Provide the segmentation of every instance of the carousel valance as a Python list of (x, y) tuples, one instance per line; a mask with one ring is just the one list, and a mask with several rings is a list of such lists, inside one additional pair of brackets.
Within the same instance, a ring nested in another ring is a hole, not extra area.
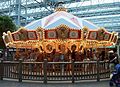
[(18, 31), (11, 33), (9, 30), (7, 33), (3, 33), (3, 38), (5, 43), (7, 47), (11, 47), (26, 48), (35, 48), (40, 46), (44, 47), (45, 44), (49, 44), (54, 46), (54, 47), (59, 44), (69, 45), (67, 46), (70, 47), (72, 45), (77, 43), (77, 46), (83, 45), (86, 48), (95, 47), (106, 46), (110, 46), (116, 43), (118, 38), (117, 33), (113, 32), (111, 33), (102, 28), (94, 30), (89, 29), (86, 27), (85, 27), (82, 29), (77, 30), (69, 27), (65, 25), (61, 25), (53, 29), (50, 29), (46, 30), (40, 27), (39, 27), (35, 30), (28, 30), (24, 28), (20, 28)]

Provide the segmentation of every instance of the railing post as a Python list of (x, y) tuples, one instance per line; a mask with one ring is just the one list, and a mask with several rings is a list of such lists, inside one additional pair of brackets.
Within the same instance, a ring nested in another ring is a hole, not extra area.
[(74, 59), (72, 59), (72, 64), (71, 62), (72, 66), (72, 83), (74, 83)]
[(22, 82), (22, 59), (19, 60), (19, 61), (18, 74), (18, 78), (19, 82)]
[(47, 59), (44, 59), (44, 82), (46, 85), (47, 81)]
[(101, 81), (100, 80), (100, 71), (99, 73), (100, 67), (99, 66), (100, 62), (101, 61), (97, 60), (97, 82)]
[(0, 80), (3, 80), (4, 71), (3, 60), (2, 58), (0, 61)]

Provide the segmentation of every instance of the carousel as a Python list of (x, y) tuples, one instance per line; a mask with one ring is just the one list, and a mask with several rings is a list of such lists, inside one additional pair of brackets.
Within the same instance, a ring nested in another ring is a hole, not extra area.
[(19, 28), (17, 31), (13, 32), (8, 31), (6, 34), (4, 31), (3, 35), (3, 39), (6, 45), (6, 47), (11, 48), (15, 48), (20, 49), (18, 48), (33, 49), (38, 48), (40, 52), (51, 53), (53, 50), (60, 51), (63, 53), (67, 52), (69, 48), (70, 52), (75, 45), (76, 51), (82, 51), (83, 49), (90, 48), (97, 48), (102, 47), (111, 46), (116, 44), (118, 38), (118, 34), (115, 32), (109, 32), (104, 28), (99, 27), (92, 23), (88, 21), (81, 18), (75, 16), (67, 12), (68, 11), (64, 8), (60, 7), (56, 9), (56, 10), (54, 13), (48, 16), (38, 20), (34, 21), (30, 23), (24, 27)]

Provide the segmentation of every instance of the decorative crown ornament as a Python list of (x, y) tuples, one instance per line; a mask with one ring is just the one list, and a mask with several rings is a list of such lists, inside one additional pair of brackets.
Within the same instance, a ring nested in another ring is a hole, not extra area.
[(67, 13), (67, 9), (62, 5), (64, 3), (62, 2), (58, 2), (57, 5), (58, 3), (57, 9), (56, 7), (55, 12), (58, 11), (66, 11)]

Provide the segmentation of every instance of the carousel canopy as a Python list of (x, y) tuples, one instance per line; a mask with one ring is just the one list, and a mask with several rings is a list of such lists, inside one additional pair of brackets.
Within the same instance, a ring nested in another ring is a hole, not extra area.
[(59, 50), (61, 46), (63, 51), (68, 48), (70, 49), (72, 46), (76, 46), (78, 51), (81, 47), (88, 48), (97, 48), (103, 46), (103, 47), (107, 46), (111, 46), (115, 44), (116, 44), (118, 37), (117, 33), (113, 32), (112, 33), (107, 31), (103, 28), (100, 28), (86, 20), (84, 20), (66, 12), (64, 8), (58, 8), (58, 10), (54, 13), (46, 17), (35, 21), (30, 23), (24, 27), (22, 27), (15, 32), (12, 32), (12, 34), (9, 30), (6, 34), (4, 31), (3, 35), (3, 39), (6, 45), (6, 46), (10, 47), (23, 48), (41, 48), (46, 51), (51, 51), (54, 49)]
[(54, 28), (62, 24), (69, 26), (71, 28), (77, 29), (81, 29), (85, 26), (86, 26), (90, 29), (98, 29), (98, 27), (92, 23), (88, 21), (81, 18), (79, 18), (71, 14), (64, 11), (58, 11), (46, 17), (35, 21), (30, 23), (24, 27), (30, 30), (33, 30), (39, 27), (41, 27), (45, 29), (49, 29)]

